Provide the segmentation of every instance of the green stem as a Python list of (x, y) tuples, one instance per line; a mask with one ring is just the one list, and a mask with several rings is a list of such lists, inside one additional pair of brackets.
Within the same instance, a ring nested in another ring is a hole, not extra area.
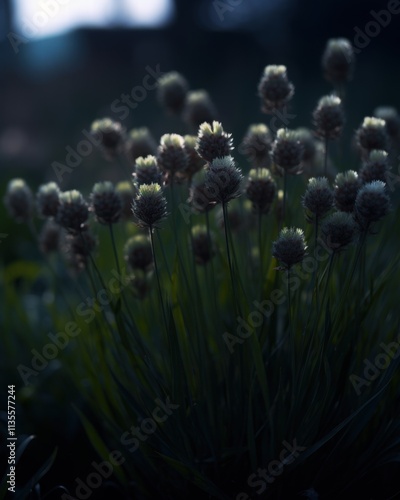
[(225, 237), (228, 263), (230, 274), (235, 309), (239, 312), (236, 294), (236, 284), (235, 284), (233, 268), (232, 263), (230, 249), (228, 231), (228, 219), (227, 208), (226, 203), (222, 203), (223, 212), (224, 226)]
[(115, 240), (113, 228), (113, 224), (109, 224), (109, 228), (110, 234), (113, 250), (115, 260), (118, 274), (121, 275), (121, 271), (118, 257)]
[(159, 298), (165, 327), (166, 334), (168, 339), (169, 339), (168, 330), (168, 325), (166, 317), (166, 314), (164, 306), (164, 301), (163, 301), (161, 285), (157, 260), (154, 243), (153, 230), (153, 229), (150, 225), (149, 228), (149, 232), (151, 244), (154, 263), (155, 271), (157, 282)]

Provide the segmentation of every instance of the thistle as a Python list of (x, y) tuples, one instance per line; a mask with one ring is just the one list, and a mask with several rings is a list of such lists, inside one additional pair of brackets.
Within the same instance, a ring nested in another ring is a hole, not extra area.
[(197, 136), (191, 135), (184, 135), (184, 144), (188, 157), (188, 163), (186, 169), (180, 173), (181, 176), (189, 181), (191, 180), (193, 176), (203, 168), (205, 164), (203, 159), (199, 155), (196, 149), (197, 143)]
[(249, 127), (246, 134), (243, 139), (239, 152), (244, 154), (252, 165), (253, 166), (259, 168), (264, 167), (268, 167), (270, 163), (270, 153), (272, 145), (272, 136), (268, 127), (263, 124), (256, 124)]
[(301, 127), (294, 131), (302, 147), (302, 164), (310, 166), (314, 163), (317, 152), (317, 144), (320, 141), (316, 141), (312, 132), (309, 128)]
[(81, 272), (87, 267), (89, 257), (96, 247), (97, 245), (97, 241), (87, 229), (83, 229), (79, 234), (75, 234), (69, 233), (66, 237), (64, 250), (70, 263), (76, 271)]
[(261, 169), (252, 169), (249, 174), (246, 190), (246, 194), (248, 198), (252, 203), (253, 210), (257, 213), (262, 214), (268, 213), (276, 194), (276, 184), (271, 175), (268, 169), (263, 168)]
[(361, 186), (361, 183), (357, 173), (354, 171), (350, 170), (343, 173), (339, 173), (336, 177), (334, 183), (334, 199), (335, 205), (338, 210), (345, 212), (353, 212), (354, 208), (354, 204), (359, 190)]
[(184, 107), (186, 97), (189, 87), (188, 83), (184, 77), (177, 72), (173, 71), (163, 75), (158, 80), (157, 96), (160, 103), (170, 112), (174, 114), (178, 114), (181, 113)]
[(127, 181), (122, 181), (117, 184), (115, 189), (121, 201), (121, 218), (125, 220), (131, 219), (132, 215), (132, 203), (134, 195), (134, 190), (131, 182)]
[(197, 90), (188, 92), (183, 113), (183, 118), (193, 129), (197, 131), (200, 125), (205, 122), (211, 123), (217, 119), (217, 113), (214, 104), (213, 104), (209, 95), (205, 90)]
[(26, 222), (31, 219), (33, 214), (34, 200), (31, 190), (23, 179), (14, 179), (8, 182), (6, 193), (3, 200), (6, 208), (10, 216), (16, 220), (16, 222)]
[(391, 140), (396, 141), (400, 138), (400, 116), (397, 111), (394, 107), (386, 106), (377, 107), (373, 113), (374, 117), (381, 119), (385, 121), (386, 129), (387, 134)]
[(159, 168), (157, 162), (157, 157), (150, 155), (144, 158), (140, 157), (136, 159), (135, 167), (133, 177), (134, 182), (139, 186), (143, 184), (161, 184), (162, 173)]
[(122, 202), (112, 183), (108, 181), (96, 183), (94, 186), (91, 195), (91, 208), (95, 215), (97, 220), (102, 224), (108, 224), (106, 225), (117, 223), (120, 217), (122, 209)]
[(285, 129), (279, 129), (277, 133), (276, 138), (272, 146), (271, 156), (274, 163), (286, 172), (290, 174), (296, 174), (300, 172), (300, 166), (302, 158), (303, 149), (296, 132)]
[(127, 241), (124, 247), (124, 258), (127, 263), (133, 270), (137, 269), (141, 269), (142, 271), (146, 271), (152, 266), (153, 262), (153, 257), (152, 252), (151, 243), (148, 237), (140, 234), (132, 237)]
[(387, 150), (388, 140), (385, 121), (381, 119), (372, 117), (366, 117), (356, 133), (357, 142), (360, 148), (368, 153), (373, 150)]
[(231, 156), (224, 156), (226, 157), (214, 159), (211, 163), (210, 167), (206, 172), (205, 181), (206, 190), (210, 193), (210, 198), (216, 200), (221, 203), (225, 204), (236, 197), (240, 196), (240, 188), (243, 177), (240, 170), (236, 168), (234, 160)]
[(151, 230), (153, 228), (163, 219), (168, 215), (166, 211), (167, 205), (166, 200), (162, 192), (161, 186), (155, 183), (148, 185), (144, 184), (139, 187), (138, 195), (136, 197), (133, 203), (132, 210), (133, 214), (138, 221), (138, 224), (142, 227), (147, 227)]
[(103, 150), (105, 157), (109, 160), (113, 160), (115, 157), (121, 150), (123, 146), (125, 138), (125, 130), (120, 123), (115, 121), (110, 118), (103, 118), (93, 122), (91, 126), (91, 133), (97, 136), (99, 140), (101, 149)]
[(340, 98), (334, 95), (328, 95), (330, 96), (325, 96), (320, 99), (316, 108), (313, 113), (313, 117), (316, 128), (317, 135), (326, 140), (336, 139), (341, 134), (344, 122), (344, 114)]
[(324, 177), (314, 178), (309, 179), (308, 185), (302, 201), (304, 207), (308, 212), (312, 214), (312, 217), (308, 217), (309, 221), (320, 219), (326, 215), (333, 206), (334, 202), (334, 195), (332, 190), (329, 185), (328, 179)]
[(191, 241), (192, 245), (192, 250), (195, 258), (195, 262), (200, 265), (205, 265), (212, 259), (215, 254), (214, 244), (212, 239), (211, 234), (209, 235), (205, 226), (197, 225), (192, 228), (192, 237)]
[(189, 190), (189, 197), (188, 201), (194, 210), (199, 213), (205, 213), (214, 208), (217, 203), (217, 201), (211, 194), (207, 189), (206, 184), (206, 171), (202, 170), (193, 176), (191, 184)]
[(388, 155), (385, 151), (377, 150), (372, 150), (360, 171), (359, 177), (363, 183), (368, 183), (377, 180), (384, 182), (386, 182), (388, 172), (390, 168), (388, 164)]
[(337, 87), (349, 81), (352, 77), (355, 60), (354, 51), (351, 42), (345, 38), (329, 39), (322, 58), (322, 65), (325, 78)]
[(144, 127), (133, 129), (129, 132), (125, 147), (125, 151), (128, 158), (133, 165), (138, 157), (145, 157), (149, 155), (155, 155), (157, 151), (157, 143), (147, 127)]
[(258, 86), (258, 91), (262, 104), (262, 111), (267, 114), (272, 113), (274, 110), (281, 109), (290, 101), (294, 94), (294, 86), (288, 79), (286, 66), (282, 65), (270, 65), (265, 67), (264, 72)]
[(57, 252), (60, 248), (61, 239), (62, 233), (60, 226), (52, 220), (47, 220), (43, 226), (39, 235), (39, 247), (42, 253), (47, 254)]
[(48, 217), (54, 217), (56, 216), (59, 204), (60, 190), (58, 186), (55, 182), (51, 182), (40, 186), (38, 190), (36, 198), (37, 210), (40, 216), (45, 218)]
[(177, 134), (166, 134), (161, 137), (160, 145), (158, 149), (157, 162), (160, 169), (166, 173), (167, 179), (173, 180), (176, 174), (185, 170), (187, 167), (189, 160), (188, 155), (184, 146), (184, 141), (183, 137)]
[(215, 158), (228, 157), (233, 149), (231, 134), (225, 132), (221, 124), (217, 121), (213, 121), (211, 126), (209, 123), (205, 122), (200, 125), (197, 142), (196, 150), (201, 157), (207, 162), (212, 162)]
[(71, 191), (67, 191), (60, 194), (60, 204), (56, 215), (55, 220), (60, 226), (66, 229), (70, 232), (78, 232), (82, 231), (83, 227), (89, 216), (89, 211), (88, 206), (81, 193), (75, 189)]
[(278, 260), (283, 263), (285, 269), (289, 269), (294, 265), (303, 261), (306, 254), (307, 247), (305, 242), (304, 233), (301, 229), (295, 228), (289, 228), (285, 227), (281, 231), (277, 240), (273, 242), (272, 255)]
[(380, 181), (374, 181), (364, 185), (359, 191), (355, 202), (354, 211), (356, 220), (362, 229), (366, 231), (371, 223), (376, 222), (383, 218), (389, 212), (390, 206), (390, 199), (386, 189), (385, 183)]
[(346, 212), (342, 212), (338, 211), (330, 215), (322, 224), (321, 230), (323, 235), (326, 246), (334, 252), (337, 252), (342, 250), (352, 242), (356, 233), (356, 224), (352, 215)]

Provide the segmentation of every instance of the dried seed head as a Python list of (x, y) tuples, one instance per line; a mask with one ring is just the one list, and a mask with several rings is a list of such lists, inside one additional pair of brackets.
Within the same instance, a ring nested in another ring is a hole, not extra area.
[(129, 239), (126, 243), (124, 247), (124, 257), (128, 265), (133, 269), (140, 269), (146, 271), (151, 267), (153, 263), (153, 259), (151, 243), (148, 237), (144, 235), (135, 235)]
[(361, 228), (366, 230), (372, 222), (378, 221), (388, 213), (390, 208), (390, 199), (386, 189), (385, 183), (380, 181), (374, 181), (364, 185), (358, 192), (354, 207), (355, 217)]
[(324, 75), (326, 79), (335, 85), (339, 85), (349, 81), (352, 77), (355, 59), (354, 52), (351, 42), (345, 38), (329, 39), (328, 41), (322, 59), (322, 66), (324, 71)]
[(344, 114), (340, 98), (334, 95), (328, 95), (330, 96), (325, 96), (320, 99), (316, 108), (313, 113), (313, 117), (316, 128), (317, 135), (325, 139), (336, 139), (341, 134), (344, 122)]
[(208, 191), (206, 187), (206, 170), (201, 170), (193, 176), (189, 191), (189, 197), (188, 201), (194, 210), (199, 213), (204, 213), (210, 210), (215, 207), (217, 201)]
[(177, 134), (166, 134), (161, 137), (160, 145), (158, 149), (157, 163), (160, 169), (165, 172), (168, 178), (171, 179), (179, 172), (184, 171), (187, 167), (189, 160), (184, 144), (184, 140), (182, 136)]
[(206, 172), (205, 181), (207, 190), (211, 198), (216, 200), (224, 204), (235, 198), (240, 196), (240, 188), (243, 177), (240, 170), (236, 168), (234, 160), (231, 156), (227, 156), (214, 159), (210, 165), (210, 167)]
[(110, 181), (96, 183), (94, 186), (91, 195), (91, 208), (99, 222), (103, 224), (112, 224), (118, 222), (122, 209), (122, 201), (114, 186)]
[(75, 189), (71, 191), (67, 191), (60, 194), (60, 205), (59, 205), (55, 220), (60, 226), (71, 232), (78, 232), (82, 231), (84, 223), (87, 221), (89, 214), (88, 206), (81, 193)]
[(59, 202), (60, 190), (58, 186), (55, 182), (50, 182), (40, 186), (38, 190), (36, 198), (37, 204), (37, 208), (38, 212), (41, 217), (55, 217), (57, 213)]
[(354, 204), (359, 190), (361, 186), (361, 182), (358, 175), (355, 171), (350, 170), (343, 173), (337, 174), (334, 184), (334, 197), (335, 205), (338, 210), (345, 212), (353, 212), (354, 208)]
[(296, 135), (302, 147), (303, 151), (302, 158), (302, 162), (309, 164), (313, 163), (315, 159), (317, 150), (317, 142), (311, 130), (305, 127), (301, 127), (295, 130)]
[(356, 233), (357, 226), (352, 215), (346, 212), (339, 211), (330, 215), (323, 223), (321, 229), (326, 244), (332, 251), (337, 252), (343, 249), (352, 242)]
[(77, 234), (67, 234), (65, 242), (65, 251), (68, 259), (75, 270), (79, 272), (86, 269), (90, 254), (93, 252), (97, 245), (97, 241), (87, 229), (86, 229)]
[(400, 116), (397, 111), (394, 107), (386, 106), (382, 106), (375, 109), (374, 114), (373, 112), (374, 117), (384, 120), (386, 125), (386, 131), (388, 136), (393, 140), (398, 140), (400, 137)]
[(139, 190), (133, 204), (132, 211), (140, 226), (144, 227), (148, 227), (151, 229), (163, 219), (165, 218), (167, 214), (166, 210), (167, 206), (166, 200), (162, 192), (161, 185), (153, 183), (149, 185), (145, 184), (139, 186)]
[(225, 156), (229, 156), (233, 148), (231, 134), (224, 131), (221, 123), (213, 120), (212, 125), (206, 122), (202, 123), (199, 128), (197, 143), (196, 149), (199, 155), (207, 162), (211, 162), (216, 158), (220, 158)]
[(18, 222), (25, 222), (31, 218), (33, 214), (34, 200), (31, 190), (23, 179), (13, 179), (8, 183), (6, 192), (3, 200), (6, 208), (10, 216)]
[(134, 190), (132, 184), (128, 181), (122, 181), (117, 184), (115, 189), (121, 201), (122, 206), (121, 207), (121, 218), (127, 220), (131, 219), (132, 215), (132, 205), (134, 194)]
[(185, 149), (188, 155), (188, 164), (186, 169), (182, 173), (182, 177), (190, 181), (195, 174), (203, 168), (205, 164), (203, 159), (199, 155), (196, 150), (197, 142), (197, 136), (191, 135), (185, 135), (184, 138), (184, 143)]
[(47, 254), (59, 251), (60, 246), (62, 231), (59, 225), (52, 220), (47, 220), (43, 226), (39, 235), (39, 247), (42, 253)]
[(388, 164), (388, 155), (385, 151), (379, 150), (372, 150), (369, 155), (367, 160), (364, 164), (360, 171), (360, 178), (363, 183), (367, 183), (371, 182), (375, 180), (379, 180), (386, 183), (387, 178), (387, 174), (390, 168)]
[(91, 126), (91, 133), (97, 137), (104, 154), (108, 160), (113, 160), (123, 147), (125, 136), (125, 131), (120, 122), (115, 121), (110, 118), (103, 118), (93, 122)]
[(249, 127), (240, 147), (240, 153), (244, 154), (252, 165), (258, 168), (263, 167), (268, 167), (270, 164), (270, 154), (272, 143), (272, 136), (268, 127), (263, 124), (254, 124)]
[(253, 169), (250, 171), (246, 190), (246, 194), (249, 200), (251, 201), (254, 212), (262, 214), (267, 214), (269, 211), (276, 194), (276, 184), (271, 175), (268, 169), (263, 168), (261, 169)]
[(289, 228), (285, 227), (281, 231), (277, 240), (273, 243), (272, 254), (278, 260), (283, 263), (286, 269), (290, 269), (295, 264), (302, 262), (306, 254), (306, 249), (307, 247), (305, 242), (304, 233), (301, 229), (295, 228)]
[(136, 158), (135, 169), (133, 176), (133, 181), (139, 186), (143, 184), (161, 184), (162, 175), (157, 163), (157, 160), (155, 156), (150, 155), (144, 158), (142, 157)]
[(276, 138), (272, 146), (272, 159), (275, 164), (286, 171), (291, 174), (295, 174), (299, 172), (303, 152), (303, 148), (299, 140), (298, 135), (295, 131), (291, 131), (286, 129), (279, 129), (277, 132)]
[(157, 144), (149, 129), (145, 127), (140, 128), (132, 129), (129, 133), (125, 148), (126, 154), (130, 162), (131, 162), (133, 165), (138, 157), (145, 157), (149, 155), (155, 155), (157, 151)]
[(388, 142), (388, 137), (386, 131), (386, 125), (384, 120), (378, 118), (370, 117), (366, 117), (356, 133), (357, 142), (361, 148), (369, 152), (375, 149), (378, 150), (387, 150)]
[(258, 86), (258, 92), (262, 102), (262, 111), (267, 114), (272, 113), (274, 110), (281, 109), (287, 104), (294, 94), (294, 86), (288, 79), (286, 66), (282, 65), (270, 65), (265, 67), (264, 72)]
[(200, 125), (204, 122), (212, 123), (213, 121), (217, 119), (217, 113), (214, 104), (213, 104), (209, 95), (205, 90), (197, 90), (188, 92), (183, 113), (183, 118), (193, 129), (197, 131)]
[(334, 200), (334, 195), (327, 178), (323, 177), (313, 178), (309, 179), (307, 188), (302, 200), (303, 205), (313, 216), (308, 216), (308, 220), (311, 221), (317, 218), (319, 219), (326, 215), (333, 206)]
[(206, 265), (212, 258), (215, 254), (215, 251), (212, 237), (212, 233), (208, 234), (206, 226), (197, 225), (192, 228), (192, 237), (191, 241), (192, 245), (192, 250), (195, 258), (195, 262), (200, 265)]
[(180, 74), (178, 72), (172, 71), (161, 76), (158, 80), (157, 96), (160, 103), (170, 112), (174, 114), (180, 114), (184, 106), (186, 97), (189, 87), (187, 80)]

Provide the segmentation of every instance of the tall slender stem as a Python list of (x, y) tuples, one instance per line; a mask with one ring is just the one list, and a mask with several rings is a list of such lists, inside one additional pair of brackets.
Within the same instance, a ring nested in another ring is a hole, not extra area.
[(113, 250), (115, 260), (118, 274), (121, 275), (121, 271), (118, 257), (115, 240), (113, 228), (113, 224), (109, 224), (109, 228), (110, 234)]
[(222, 203), (223, 213), (224, 224), (224, 228), (226, 244), (227, 256), (230, 273), (233, 294), (235, 307), (239, 311), (238, 304), (236, 294), (236, 284), (235, 284), (233, 268), (232, 263), (230, 249), (228, 233), (228, 219), (227, 208), (226, 203)]
[(168, 330), (168, 325), (166, 317), (166, 313), (165, 311), (160, 280), (157, 259), (155, 250), (153, 233), (153, 229), (150, 225), (149, 228), (149, 232), (151, 244), (154, 263), (155, 272), (157, 281), (158, 291), (160, 303), (161, 308), (167, 336), (169, 339)]

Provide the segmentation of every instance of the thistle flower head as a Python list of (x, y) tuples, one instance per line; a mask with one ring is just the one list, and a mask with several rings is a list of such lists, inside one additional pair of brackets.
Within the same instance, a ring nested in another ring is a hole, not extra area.
[(84, 223), (87, 221), (89, 214), (88, 206), (81, 193), (75, 189), (70, 191), (67, 191), (60, 194), (60, 202), (55, 220), (60, 226), (71, 232), (78, 232), (82, 231)]
[(386, 131), (389, 137), (393, 140), (398, 140), (400, 137), (400, 116), (397, 111), (394, 107), (386, 106), (381, 106), (376, 108), (373, 114), (375, 117), (384, 120), (386, 125)]
[(113, 184), (108, 181), (103, 182), (99, 182), (94, 185), (91, 195), (91, 208), (95, 214), (97, 221), (103, 224), (112, 224), (118, 222), (122, 209), (122, 201)]
[(270, 154), (272, 143), (272, 136), (268, 127), (264, 124), (254, 124), (249, 127), (240, 147), (240, 152), (245, 155), (250, 163), (256, 167), (268, 167), (270, 163)]
[(301, 229), (295, 228), (289, 228), (285, 227), (281, 231), (277, 240), (273, 242), (272, 255), (278, 260), (283, 263), (285, 268), (289, 269), (296, 264), (302, 262), (306, 254), (307, 247), (305, 242), (304, 233)]
[(309, 179), (308, 185), (302, 200), (303, 206), (316, 218), (321, 218), (333, 207), (334, 199), (333, 192), (329, 184), (328, 179), (324, 177), (314, 178)]
[(10, 216), (18, 222), (24, 222), (32, 217), (33, 213), (34, 202), (32, 192), (24, 180), (19, 178), (17, 179), (13, 179), (8, 183), (6, 192), (4, 198), (4, 203)]
[(166, 210), (167, 204), (160, 185), (154, 183), (149, 185), (145, 184), (139, 186), (138, 193), (133, 203), (132, 211), (140, 226), (144, 227), (148, 227), (151, 229), (163, 219), (165, 218), (167, 214)]
[(207, 189), (206, 184), (206, 179), (207, 175), (205, 170), (201, 170), (193, 176), (191, 184), (189, 190), (189, 197), (188, 201), (194, 210), (199, 213), (204, 213), (210, 210), (215, 207), (217, 201), (211, 194)]
[(170, 112), (176, 114), (180, 114), (184, 106), (186, 97), (189, 87), (187, 80), (182, 75), (175, 71), (170, 72), (165, 74), (158, 79), (157, 97), (160, 103)]
[(153, 259), (151, 243), (148, 237), (144, 235), (140, 234), (132, 237), (127, 241), (124, 247), (124, 256), (125, 260), (129, 266), (133, 269), (140, 269), (146, 272), (153, 263)]
[(36, 199), (37, 205), (37, 209), (40, 216), (45, 217), (54, 217), (57, 213), (59, 202), (60, 190), (58, 186), (55, 182), (50, 182), (40, 186), (37, 193)]
[(334, 197), (335, 205), (338, 210), (345, 212), (353, 212), (354, 208), (354, 204), (359, 190), (361, 186), (361, 183), (357, 173), (354, 171), (350, 170), (343, 173), (339, 173), (336, 177), (334, 183)]
[(184, 135), (184, 144), (188, 157), (188, 164), (185, 170), (181, 174), (184, 178), (190, 181), (195, 174), (203, 168), (205, 164), (203, 159), (199, 155), (196, 149), (197, 143), (197, 136), (191, 135)]
[(248, 198), (252, 203), (253, 210), (257, 213), (264, 214), (268, 213), (276, 194), (276, 184), (271, 175), (268, 169), (263, 168), (261, 169), (252, 169), (249, 174), (246, 190), (246, 194)]
[(389, 212), (390, 206), (390, 199), (386, 189), (385, 183), (381, 181), (373, 181), (373, 182), (365, 184), (358, 192), (354, 207), (355, 217), (357, 221), (362, 229), (367, 229), (371, 223), (376, 222), (383, 218)]
[(379, 180), (386, 183), (387, 173), (390, 168), (388, 164), (388, 155), (385, 151), (379, 150), (372, 150), (360, 171), (360, 178), (363, 183), (367, 183), (371, 182), (375, 180)]
[(107, 117), (105, 118), (94, 121), (91, 126), (91, 133), (97, 137), (106, 158), (112, 160), (119, 152), (123, 147), (125, 135), (125, 131), (120, 122), (115, 121)]
[(236, 168), (234, 160), (231, 156), (227, 156), (215, 159), (211, 162), (210, 167), (206, 172), (205, 180), (206, 190), (210, 193), (210, 197), (224, 204), (237, 197), (240, 196), (240, 188), (243, 177), (240, 170)]
[(388, 139), (386, 131), (386, 124), (384, 120), (378, 118), (372, 117), (365, 117), (363, 122), (357, 131), (356, 134), (357, 141), (360, 147), (368, 152), (369, 152), (375, 149), (378, 150), (386, 150), (388, 143)]
[(340, 134), (342, 130), (344, 122), (344, 114), (340, 98), (334, 95), (329, 95), (323, 97), (320, 99), (316, 108), (313, 113), (313, 117), (316, 128), (317, 135), (325, 139), (336, 139)]
[(350, 213), (338, 211), (330, 215), (323, 223), (321, 229), (326, 244), (332, 251), (337, 252), (343, 249), (353, 241), (357, 227), (353, 217)]
[(90, 255), (95, 249), (97, 245), (97, 241), (87, 229), (86, 229), (77, 234), (67, 234), (65, 242), (65, 249), (64, 249), (68, 259), (73, 267), (78, 272), (80, 272), (86, 268)]
[(353, 74), (355, 58), (353, 48), (351, 43), (348, 39), (342, 38), (337, 38), (335, 39), (329, 39), (326, 46), (322, 59), (322, 65), (325, 78), (335, 85), (340, 85), (350, 80)]
[(156, 183), (161, 185), (161, 179), (162, 175), (157, 163), (157, 157), (150, 155), (146, 157), (140, 157), (136, 159), (135, 168), (134, 172), (133, 177), (134, 182), (139, 186), (143, 184), (149, 184)]
[(217, 119), (217, 113), (214, 105), (208, 93), (204, 90), (188, 91), (183, 114), (183, 118), (193, 129), (197, 131), (200, 125), (204, 122), (213, 123), (211, 122)]
[(318, 141), (315, 139), (314, 135), (310, 129), (303, 127), (301, 127), (295, 130), (296, 135), (301, 145), (303, 150), (302, 159), (302, 163), (305, 163), (309, 165), (313, 163), (315, 159), (317, 151), (317, 145)]
[(303, 148), (299, 140), (297, 132), (281, 128), (277, 132), (276, 138), (272, 146), (272, 161), (279, 167), (291, 174), (299, 173), (300, 165), (302, 160)]
[(225, 132), (221, 123), (213, 120), (212, 125), (206, 122), (202, 123), (199, 128), (197, 143), (196, 149), (198, 153), (205, 161), (210, 162), (216, 158), (227, 156), (229, 156), (233, 148), (231, 134)]
[(215, 254), (214, 242), (213, 241), (212, 233), (208, 234), (206, 226), (201, 225), (197, 225), (192, 228), (192, 236), (191, 240), (192, 246), (192, 250), (195, 258), (195, 262), (200, 265), (205, 265), (212, 259)]
[(127, 181), (120, 181), (116, 186), (116, 191), (121, 201), (122, 206), (121, 209), (121, 218), (126, 220), (131, 219), (132, 213), (132, 203), (134, 195), (134, 190), (131, 182)]
[(179, 172), (184, 171), (187, 167), (189, 160), (184, 144), (184, 140), (182, 136), (177, 134), (164, 134), (161, 138), (160, 145), (158, 149), (157, 161), (159, 168), (167, 174), (168, 178), (172, 178)]
[(39, 247), (42, 253), (47, 254), (58, 251), (60, 247), (61, 239), (61, 235), (62, 235), (60, 226), (50, 219), (46, 221), (41, 230), (39, 236)]
[(151, 133), (147, 127), (142, 127), (133, 129), (129, 132), (128, 137), (125, 148), (126, 154), (130, 162), (134, 163), (138, 157), (145, 157), (149, 155), (155, 155), (157, 151), (157, 144), (154, 138)]
[(274, 110), (283, 108), (294, 95), (294, 86), (288, 79), (286, 66), (282, 65), (270, 65), (265, 67), (264, 72), (258, 86), (258, 92), (262, 102), (262, 111), (267, 114), (272, 112)]

